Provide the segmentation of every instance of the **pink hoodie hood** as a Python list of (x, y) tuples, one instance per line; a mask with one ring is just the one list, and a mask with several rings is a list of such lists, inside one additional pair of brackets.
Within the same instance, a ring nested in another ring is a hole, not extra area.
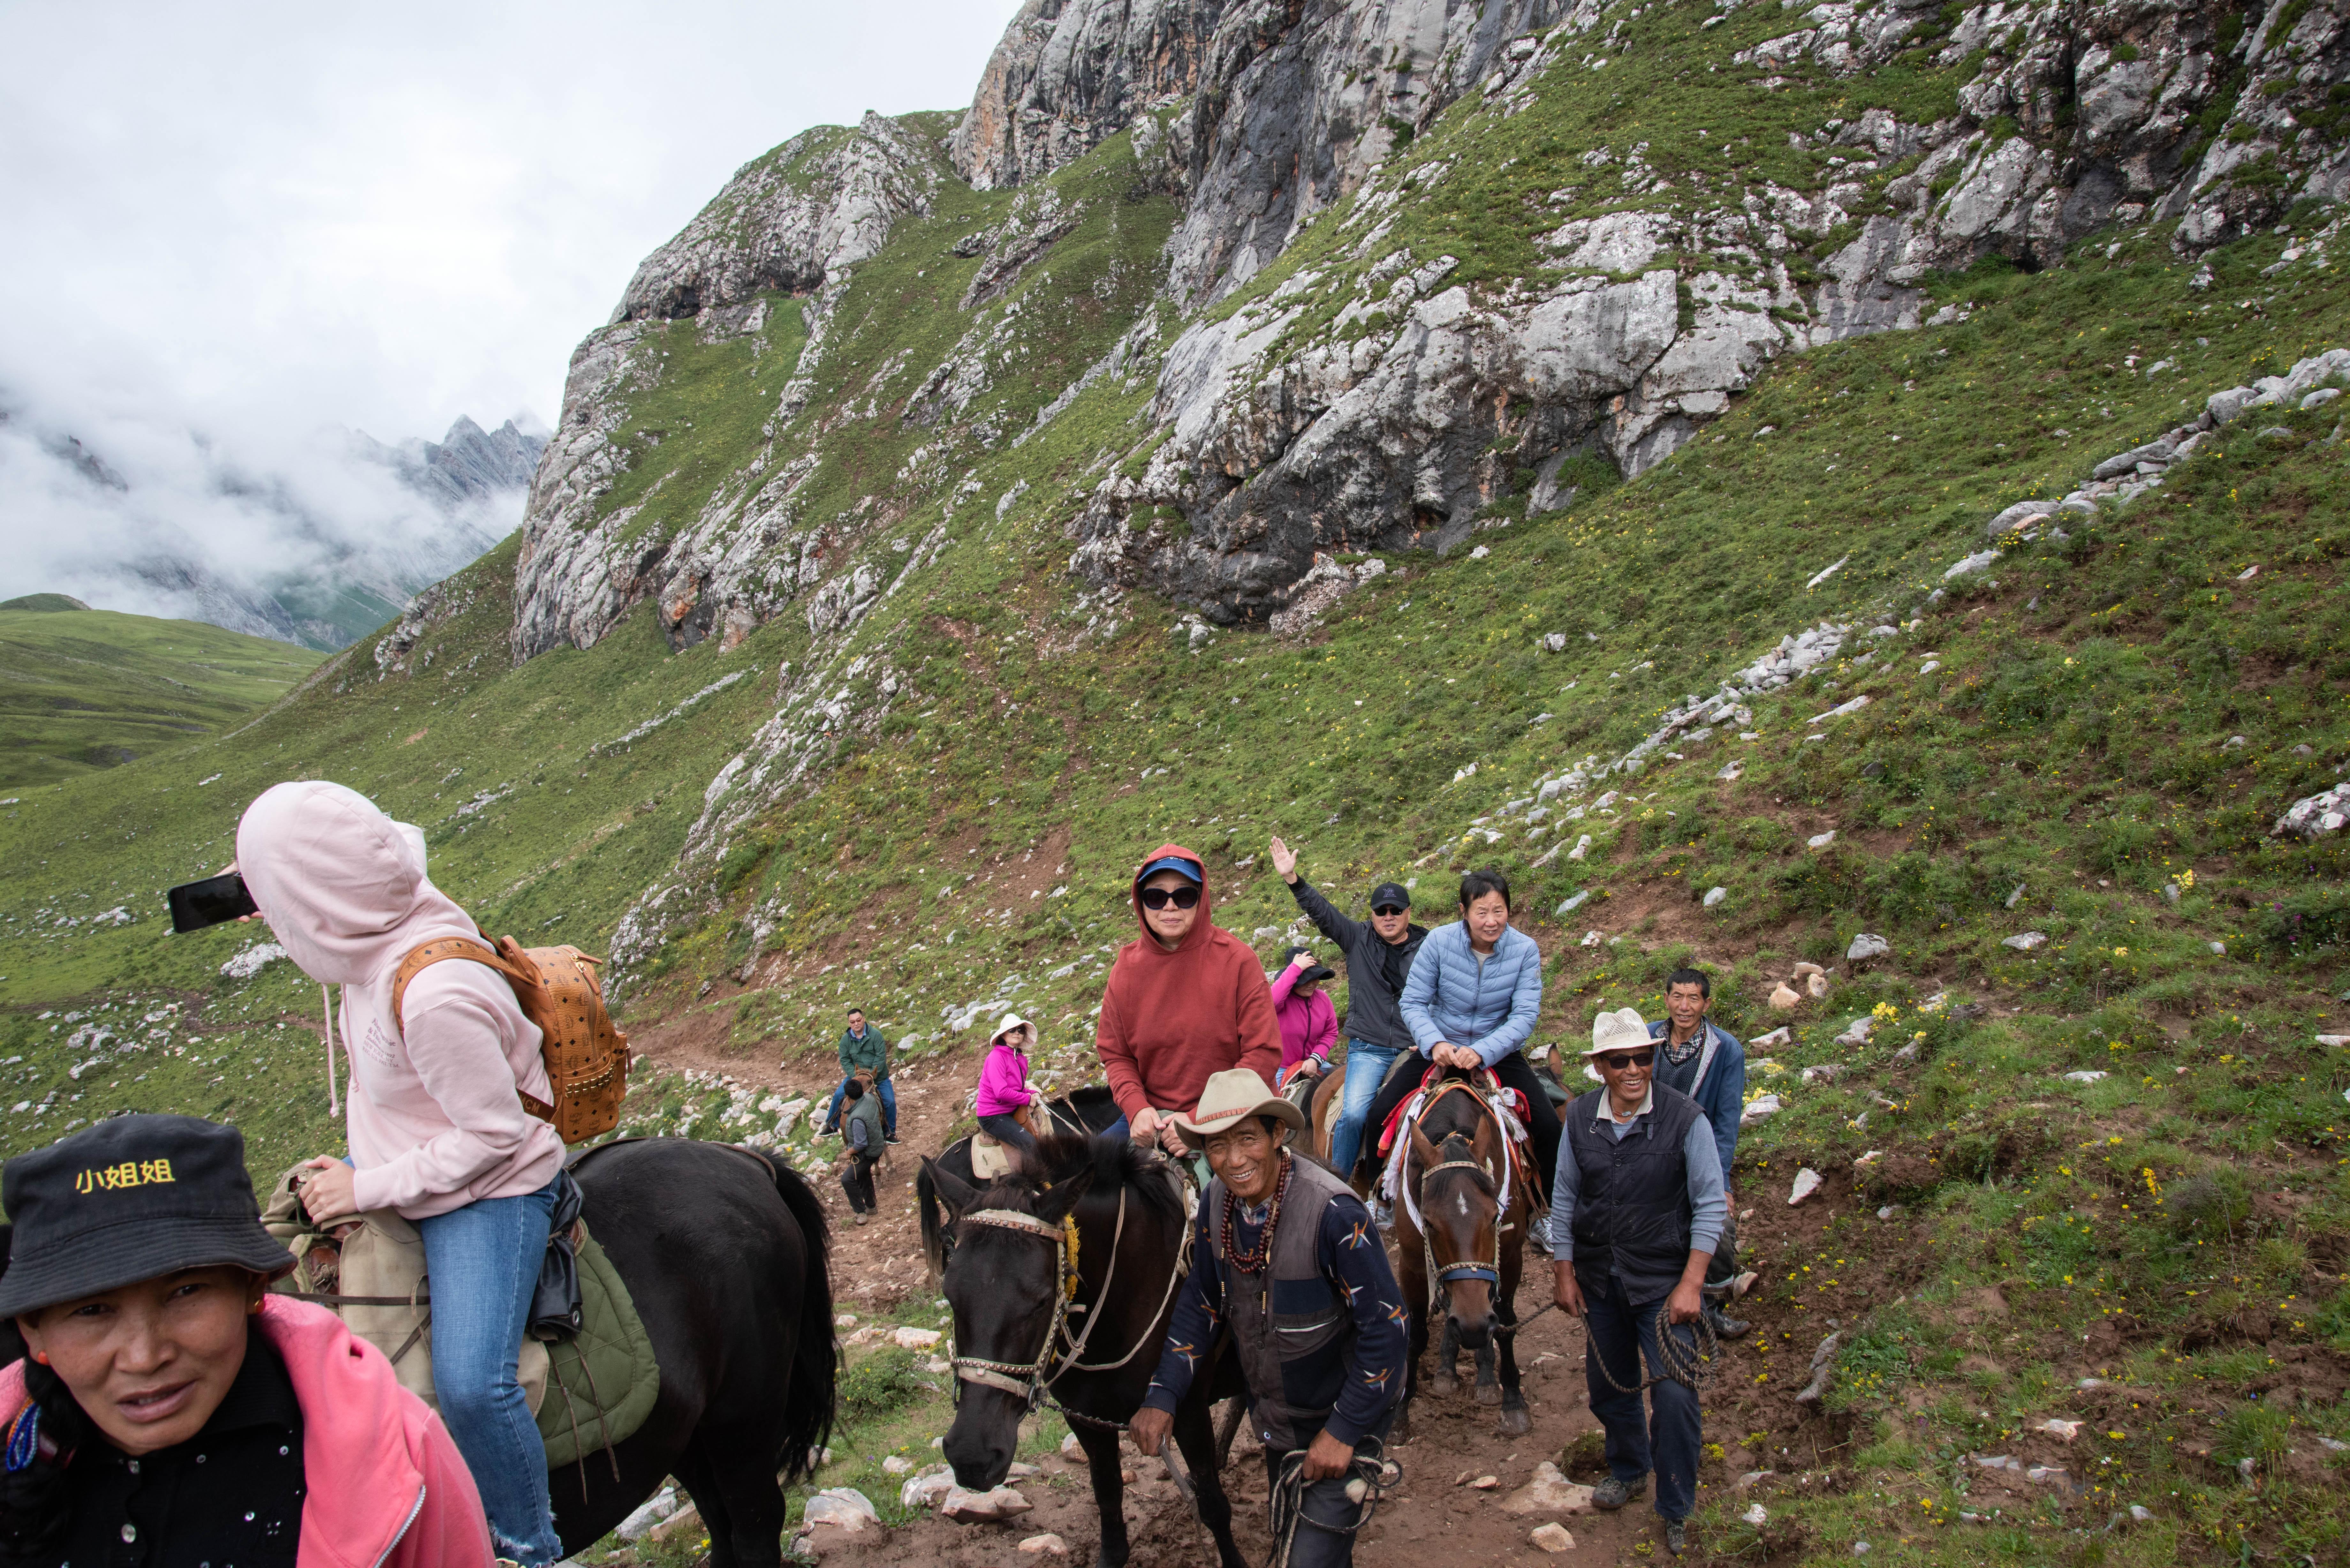
[(415, 1220), (481, 1200), (534, 1192), (552, 1179), (563, 1158), (560, 1135), (525, 1114), (519, 1095), (550, 1100), (538, 1029), (524, 1016), (505, 979), (485, 966), (458, 961), (421, 970), (404, 998), (403, 1017), (393, 1016), (392, 989), (400, 959), (425, 941), (454, 936), (480, 940), (474, 922), (428, 878), (421, 834), (343, 785), (308, 780), (277, 784), (246, 808), (237, 834), (238, 867), (273, 934), (304, 971), (322, 982), (341, 982), (340, 1044), (352, 1070), (347, 1127), (361, 1208), (391, 1208)]
[(320, 780), (277, 784), (255, 800), (244, 814), (236, 834), (237, 867), (276, 939), (303, 971), (322, 982), (362, 985), (389, 977), (400, 957), (428, 940), (449, 936), (477, 938), (475, 923), (427, 877), (425, 847), (421, 829), (394, 821), (367, 798), (342, 785)]
[[(466, 1464), (437, 1416), (399, 1383), (380, 1352), (349, 1334), (341, 1320), (322, 1307), (270, 1294), (255, 1322), (280, 1353), (303, 1415), (306, 1485), (297, 1554), (298, 1568), (488, 1568), (495, 1561), (482, 1504)], [(0, 1369), (0, 1410), (15, 1411), (25, 1403), (22, 1362)]]

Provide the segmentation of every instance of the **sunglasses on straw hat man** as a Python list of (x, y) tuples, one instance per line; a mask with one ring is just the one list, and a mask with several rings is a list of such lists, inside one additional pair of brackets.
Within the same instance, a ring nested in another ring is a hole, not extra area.
[(1637, 1009), (1627, 1008), (1599, 1013), (1593, 1021), (1593, 1043), (1581, 1053), (1588, 1063), (1618, 1072), (1635, 1066), (1646, 1067), (1654, 1061), (1654, 1044), (1644, 1017)]
[(1195, 1112), (1189, 1117), (1178, 1112), (1171, 1119), (1181, 1139), (1195, 1151), (1203, 1151), (1209, 1139), (1230, 1130), (1252, 1117), (1265, 1116), (1278, 1120), (1294, 1133), (1304, 1130), (1305, 1118), (1295, 1104), (1274, 1091), (1257, 1073), (1245, 1067), (1217, 1072), (1207, 1080)]

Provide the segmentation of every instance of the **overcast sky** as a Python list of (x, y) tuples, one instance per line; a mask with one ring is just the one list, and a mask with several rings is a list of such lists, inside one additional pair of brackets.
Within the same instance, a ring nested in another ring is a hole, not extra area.
[[(88, 432), (136, 488), (196, 460), (157, 455), (152, 475), (120, 452), (191, 431), (250, 466), (275, 470), (289, 440), (326, 423), (361, 429), (385, 441), (439, 435), (459, 413), (491, 426), (518, 412), (554, 421), (570, 349), (611, 311), (638, 261), (684, 224), (742, 163), (809, 125), (965, 104), (1017, 0), (894, 0), (890, 5), (732, 4), (402, 5), (388, 7), (0, 0), (0, 212), (6, 214), (0, 262), (8, 327), (0, 333), (0, 399), (20, 439), (29, 428)], [(0, 545), (37, 545), (61, 524), (39, 500), (60, 482), (26, 486), (22, 451), (0, 452)], [(26, 592), (24, 568), (0, 567), (0, 590)]]

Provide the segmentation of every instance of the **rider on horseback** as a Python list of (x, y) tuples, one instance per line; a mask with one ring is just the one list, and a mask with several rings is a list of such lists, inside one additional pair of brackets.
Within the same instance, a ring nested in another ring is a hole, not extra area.
[(1335, 1176), (1282, 1147), (1305, 1117), (1252, 1071), (1219, 1072), (1206, 1085), (1195, 1116), (1172, 1118), (1188, 1148), (1203, 1152), (1215, 1174), (1199, 1205), (1190, 1274), (1181, 1289), (1156, 1376), (1128, 1429), (1142, 1453), (1157, 1454), (1204, 1351), (1227, 1326), (1246, 1378), (1279, 1519), (1281, 1493), (1288, 1492), (1298, 1526), (1287, 1560), (1293, 1568), (1342, 1568), (1351, 1562), (1356, 1523), (1363, 1510), (1346, 1492), (1359, 1466), (1375, 1459), (1404, 1389), (1405, 1314), (1399, 1288), (1367, 1209)]
[(1371, 893), (1369, 920), (1358, 923), (1341, 913), (1298, 871), (1298, 857), (1276, 836), (1268, 845), (1274, 868), (1287, 883), (1298, 906), (1345, 954), (1348, 974), (1347, 1040), (1343, 1096), (1331, 1141), (1331, 1165), (1344, 1179), (1354, 1175), (1367, 1115), (1388, 1072), (1400, 1056), (1415, 1049), (1415, 1041), (1398, 1007), (1400, 994), (1427, 930), (1411, 923), (1409, 890), (1394, 882), (1382, 883)]
[[(1461, 919), (1430, 931), (1414, 961), (1400, 999), (1400, 1010), (1415, 1038), (1419, 1054), (1435, 1066), (1469, 1073), (1488, 1068), (1502, 1086), (1522, 1093), (1536, 1158), (1535, 1170), (1545, 1184), (1557, 1156), (1561, 1126), (1540, 1081), (1520, 1050), (1540, 1016), (1543, 956), (1533, 939), (1511, 926), (1511, 891), (1499, 871), (1480, 868), (1463, 876), (1460, 888)], [(1372, 1106), (1368, 1126), (1383, 1129), (1397, 1109), (1419, 1085), (1423, 1075), (1408, 1071), (1389, 1077)]]
[(1133, 904), (1142, 935), (1120, 949), (1108, 977), (1097, 1027), (1097, 1050), (1123, 1118), (1105, 1135), (1158, 1142), (1170, 1155), (1186, 1152), (1169, 1116), (1194, 1106), (1211, 1074), (1238, 1067), (1269, 1079), (1280, 1064), (1281, 1034), (1263, 971), (1252, 949), (1212, 923), (1202, 861), (1183, 846), (1167, 843), (1139, 867), (1132, 883)]
[(499, 1554), (535, 1568), (563, 1556), (552, 1517), (544, 1443), (517, 1376), (517, 1364), (562, 1179), (564, 1147), (555, 1127), (525, 1112), (522, 1096), (551, 1101), (539, 1031), (522, 1012), (508, 981), (484, 964), (457, 959), (418, 971), (393, 1016), (394, 974), (412, 950), (439, 939), (481, 941), (477, 925), (428, 878), (422, 835), (341, 784), (312, 781), (278, 784), (253, 803), (238, 825), (237, 866), (269, 930), (307, 976), (343, 986), (340, 1033), (351, 1068), (347, 1126), (351, 1158), (315, 1158), (301, 1189), (304, 1205), (317, 1220), (390, 1208), (417, 1225), (433, 1286), (430, 1346), (440, 1414), (473, 1471)]

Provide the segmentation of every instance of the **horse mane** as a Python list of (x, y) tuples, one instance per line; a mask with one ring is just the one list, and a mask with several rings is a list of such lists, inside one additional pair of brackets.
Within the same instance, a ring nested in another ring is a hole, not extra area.
[(1114, 1197), (1122, 1189), (1180, 1228), (1186, 1218), (1172, 1185), (1165, 1179), (1160, 1162), (1144, 1147), (1124, 1139), (1055, 1135), (1039, 1139), (1035, 1157), (1023, 1160), (1022, 1186), (1034, 1189), (1065, 1181), (1090, 1170), (1092, 1180), (1088, 1198)]

